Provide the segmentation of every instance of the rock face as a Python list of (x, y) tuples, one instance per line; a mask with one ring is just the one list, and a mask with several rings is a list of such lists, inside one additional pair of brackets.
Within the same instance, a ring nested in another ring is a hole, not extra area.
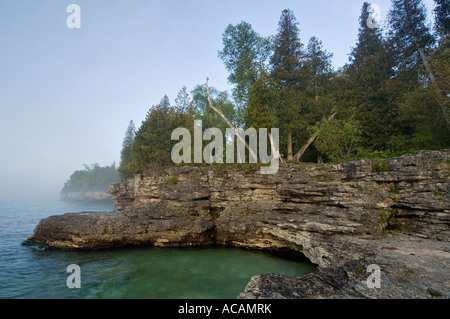
[[(62, 248), (100, 248), (141, 244), (171, 247), (223, 244), (256, 248), (289, 248), (301, 252), (319, 267), (318, 272), (302, 278), (290, 278), (279, 275), (264, 275), (253, 278), (240, 298), (306, 298), (413, 297), (426, 298), (436, 295), (450, 293), (450, 281), (448, 274), (450, 263), (450, 183), (450, 150), (438, 152), (420, 152), (407, 156), (379, 161), (365, 160), (330, 166), (306, 165), (282, 166), (277, 175), (259, 175), (256, 168), (237, 169), (227, 166), (212, 168), (184, 167), (150, 171), (125, 183), (110, 185), (110, 191), (118, 212), (73, 214), (51, 217), (40, 222), (33, 235), (28, 240)], [(381, 267), (382, 289), (368, 289), (366, 268), (373, 263)]]

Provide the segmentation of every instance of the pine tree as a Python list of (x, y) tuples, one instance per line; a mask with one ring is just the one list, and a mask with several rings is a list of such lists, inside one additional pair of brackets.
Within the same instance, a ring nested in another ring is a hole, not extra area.
[(194, 119), (191, 113), (184, 114), (178, 112), (170, 106), (169, 98), (165, 95), (159, 104), (152, 107), (148, 112), (145, 120), (136, 133), (132, 148), (132, 161), (129, 167), (130, 171), (134, 174), (143, 173), (151, 164), (155, 164), (165, 166), (173, 164), (171, 157), (171, 151), (176, 142), (172, 141), (171, 136), (172, 132), (177, 128), (184, 127), (193, 130), (193, 125)]
[(185, 114), (190, 111), (189, 110), (191, 103), (191, 101), (188, 93), (187, 92), (186, 86), (183, 86), (183, 87), (179, 92), (176, 99), (175, 100), (175, 108), (176, 112), (183, 114)]
[(256, 129), (265, 128), (269, 129), (277, 127), (277, 121), (274, 106), (276, 105), (278, 98), (278, 93), (271, 78), (267, 73), (263, 72), (251, 88), (249, 101), (247, 110), (250, 126)]
[(326, 52), (323, 48), (322, 42), (318, 38), (313, 36), (310, 40), (308, 44), (305, 56), (305, 60), (310, 72), (309, 88), (313, 90), (316, 99), (323, 93), (324, 87), (328, 82), (332, 76), (332, 65), (331, 61), (333, 54)]
[(169, 98), (167, 95), (164, 95), (164, 96), (161, 100), (159, 104), (160, 107), (167, 111), (170, 109), (171, 105)]
[(120, 177), (122, 181), (129, 178), (133, 177), (133, 174), (129, 171), (129, 166), (132, 161), (132, 148), (135, 137), (135, 126), (133, 120), (131, 120), (126, 131), (124, 139), (122, 145), (121, 157), (121, 161), (118, 170)]
[[(417, 82), (433, 90), (441, 109), (441, 113), (447, 127), (448, 132), (450, 133), (450, 125), (448, 101), (448, 96), (443, 92), (438, 82), (430, 60), (430, 51), (435, 43), (435, 39), (426, 23), (426, 10), (421, 0), (393, 0), (393, 7), (390, 12), (389, 17), (390, 24), (392, 29), (390, 38), (392, 47), (399, 57), (397, 60), (397, 66), (400, 72), (408, 71), (413, 75), (419, 73), (422, 78), (419, 77), (419, 81), (414, 81), (414, 76), (407, 76), (407, 81), (417, 86)], [(445, 2), (442, 6), (438, 10), (444, 12), (448, 10)], [(439, 20), (443, 19), (439, 14)], [(422, 66), (425, 72), (421, 72)]]
[(279, 101), (276, 106), (277, 110), (276, 112), (282, 134), (287, 139), (285, 143), (281, 142), (281, 145), (286, 144), (287, 148), (287, 160), (293, 160), (293, 132), (299, 129), (296, 122), (301, 115), (301, 90), (306, 88), (307, 70), (301, 62), (304, 56), (302, 49), (303, 45), (300, 41), (298, 23), (292, 11), (287, 9), (282, 12), (279, 24), (278, 33), (274, 40), (274, 52), (271, 59), (272, 71), (272, 77), (279, 91)]
[(381, 28), (372, 28), (368, 26), (367, 22), (369, 18), (369, 12), (368, 12), (370, 4), (366, 2), (363, 5), (361, 12), (361, 15), (359, 19), (360, 23), (357, 46), (353, 49), (350, 55), (350, 71), (357, 70), (361, 68), (364, 61), (367, 57), (374, 56), (378, 55), (383, 48), (382, 32)]
[(272, 75), (279, 88), (284, 88), (299, 84), (301, 77), (301, 60), (303, 57), (302, 49), (303, 45), (300, 40), (299, 36), (300, 30), (298, 26), (298, 23), (292, 11), (286, 8), (282, 13), (279, 23), (278, 33), (274, 40), (274, 52), (271, 59), (272, 71)]
[(390, 101), (394, 99), (386, 84), (391, 79), (392, 73), (392, 61), (387, 53), (381, 29), (371, 28), (367, 23), (369, 16), (369, 3), (363, 3), (360, 19), (360, 26), (358, 36), (358, 41), (350, 55), (350, 64), (348, 67), (348, 76), (346, 80), (346, 88), (343, 92), (340, 108), (338, 111), (338, 118), (344, 120), (354, 116), (359, 123), (362, 130), (361, 141), (361, 146), (372, 151), (378, 150), (379, 151), (387, 149), (392, 135), (392, 123), (395, 119), (397, 105)]
[[(410, 71), (412, 75), (416, 74), (423, 64), (425, 71), (424, 76), (430, 80), (434, 85), (435, 81), (435, 77), (430, 64), (428, 52), (435, 43), (435, 39), (426, 23), (426, 10), (421, 0), (392, 0), (392, 7), (389, 13), (390, 33), (390, 44), (397, 59), (396, 64), (399, 72)], [(418, 82), (409, 75), (410, 81)]]
[(435, 26), (436, 30), (441, 36), (443, 38), (448, 36), (450, 31), (450, 0), (435, 0), (436, 6), (434, 11), (435, 13)]

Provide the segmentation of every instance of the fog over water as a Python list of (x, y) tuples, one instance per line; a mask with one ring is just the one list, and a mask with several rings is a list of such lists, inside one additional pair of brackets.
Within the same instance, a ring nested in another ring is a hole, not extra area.
[[(323, 41), (324, 49), (334, 54), (333, 63), (335, 68), (342, 67), (348, 60), (348, 55), (356, 41), (360, 12), (364, 1), (350, 0), (343, 5), (340, 1), (328, 0), (313, 1), (283, 0), (172, 1), (74, 0), (70, 2), (47, 0), (0, 1), (0, 29), (1, 49), (0, 70), (0, 199), (42, 198), (47, 199), (58, 198), (59, 192), (74, 170), (84, 169), (82, 164), (119, 165), (121, 145), (128, 122), (133, 119), (138, 128), (149, 109), (167, 93), (172, 103), (180, 89), (185, 85), (189, 91), (209, 77), (210, 85), (222, 90), (232, 89), (227, 82), (228, 73), (216, 53), (222, 48), (222, 34), (229, 23), (234, 24), (244, 21), (251, 23), (255, 31), (265, 36), (276, 34), (278, 21), (283, 9), (291, 8), (299, 21), (301, 42), (306, 43), (313, 34)], [(69, 14), (65, 10), (71, 2), (81, 6), (81, 29), (69, 29), (65, 23)], [(391, 4), (389, 0), (376, 1), (382, 10), (384, 20)], [(434, 1), (426, 0), (429, 13)]]

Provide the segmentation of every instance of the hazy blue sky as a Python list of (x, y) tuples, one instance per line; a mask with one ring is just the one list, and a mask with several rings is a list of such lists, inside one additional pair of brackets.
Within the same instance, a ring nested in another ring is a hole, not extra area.
[[(73, 171), (82, 168), (82, 163), (106, 165), (119, 162), (122, 139), (129, 121), (133, 119), (138, 128), (149, 108), (167, 94), (172, 102), (184, 84), (189, 91), (209, 77), (211, 85), (225, 91), (231, 88), (227, 82), (228, 74), (217, 55), (222, 46), (222, 34), (227, 25), (247, 21), (262, 35), (275, 35), (282, 10), (286, 8), (293, 10), (300, 24), (302, 42), (306, 43), (313, 34), (321, 39), (325, 48), (334, 55), (333, 64), (337, 69), (347, 62), (351, 47), (355, 45), (363, 0), (307, 0), (163, 0), (1, 0), (0, 5), (0, 140), (1, 159), (0, 172), (0, 198), (16, 195), (57, 198), (60, 190)], [(72, 3), (81, 6), (81, 29), (70, 29), (66, 27), (67, 6)], [(390, 0), (376, 0), (381, 9), (383, 22), (390, 5)], [(426, 0), (427, 7), (432, 8), (433, 0)]]

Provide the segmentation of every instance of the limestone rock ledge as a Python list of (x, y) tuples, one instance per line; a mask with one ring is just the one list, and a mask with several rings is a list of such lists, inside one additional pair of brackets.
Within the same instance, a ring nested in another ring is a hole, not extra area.
[[(450, 259), (450, 149), (438, 152), (426, 151), (382, 161), (361, 160), (338, 165), (285, 165), (274, 175), (259, 175), (256, 167), (252, 170), (225, 166), (206, 168), (182, 167), (148, 171), (124, 183), (111, 185), (110, 191), (118, 212), (69, 214), (47, 218), (41, 221), (28, 241), (41, 243), (59, 248), (96, 249), (129, 245), (149, 245), (172, 247), (223, 244), (255, 248), (289, 248), (301, 252), (319, 267), (317, 272), (302, 278), (290, 278), (279, 275), (263, 275), (254, 277), (239, 298), (430, 298), (434, 295), (450, 296), (450, 281), (448, 274)], [(368, 289), (366, 268), (372, 264), (381, 266), (382, 289)]]

